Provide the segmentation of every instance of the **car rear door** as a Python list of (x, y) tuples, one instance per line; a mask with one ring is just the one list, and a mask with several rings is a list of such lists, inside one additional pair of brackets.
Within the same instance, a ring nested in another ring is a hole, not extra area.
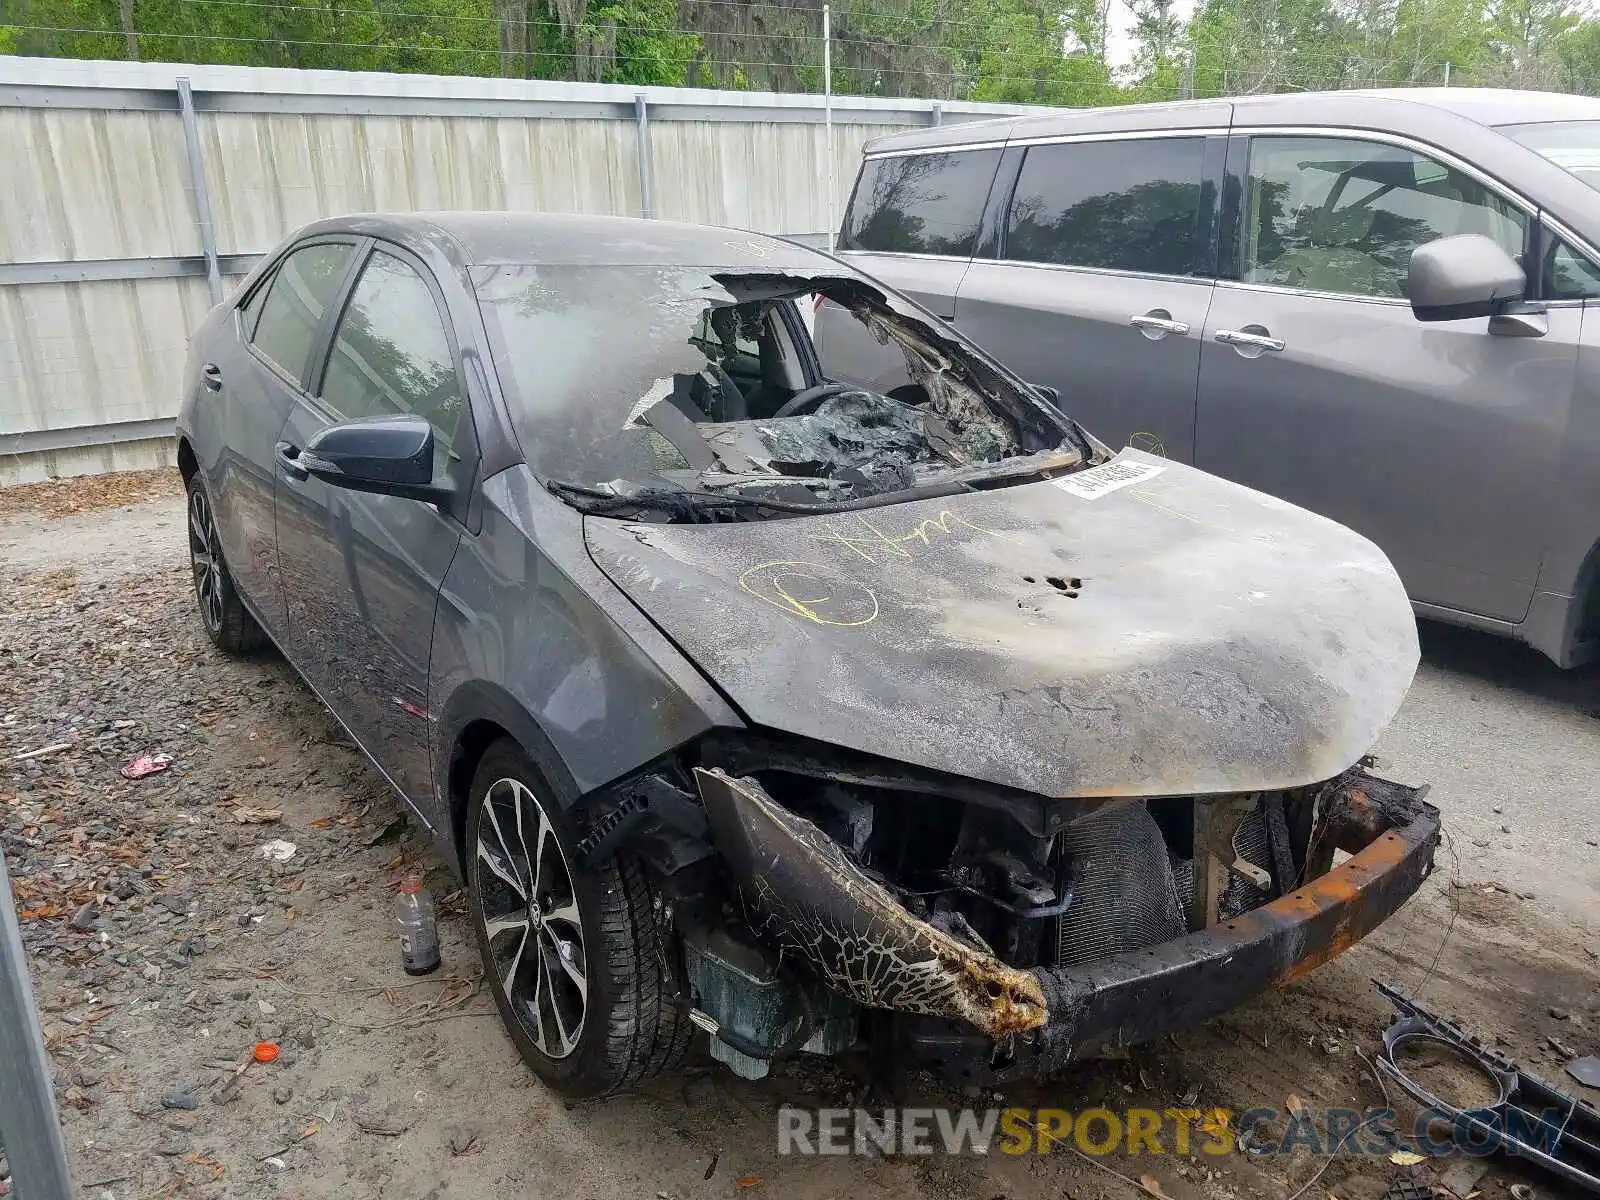
[(1440, 236), (1484, 233), (1514, 256), (1524, 255), (1532, 207), (1458, 159), (1391, 135), (1264, 129), (1236, 139), (1229, 171), (1242, 177), (1226, 269), (1211, 306), (1201, 365), (1196, 465), (1324, 514), (1370, 537), (1389, 555), (1414, 601), (1512, 622), (1525, 616), (1537, 577), (1573, 390), (1583, 311), (1580, 303), (1551, 303), (1541, 317), (1543, 336), (1499, 336), (1487, 318), (1428, 324), (1417, 322), (1403, 294), (1412, 250)]
[(1211, 299), (1218, 184), (1222, 173), (1228, 105), (1220, 105), (1195, 117), (1220, 124), (1151, 133), (1078, 134), (1031, 144), (1011, 142), (1006, 155), (1021, 155), (1008, 205), (1003, 205), (998, 249), (994, 259), (975, 258), (963, 278), (955, 308), (956, 327), (1030, 381), (1057, 389), (1063, 410), (1115, 446), (1127, 444), (1191, 462), (1200, 337)]
[(423, 812), (432, 811), (427, 676), (438, 591), (463, 532), (457, 516), (433, 504), (335, 487), (297, 469), (293, 462), (313, 436), (333, 422), (406, 413), (425, 416), (433, 427), (436, 446), (434, 479), (469, 495), (478, 455), (455, 342), (437, 282), (421, 262), (386, 242), (370, 247), (318, 363), (311, 390), (296, 398), (280, 441), (277, 529), (292, 651), (302, 671), (400, 792)]
[(205, 402), (219, 414), (221, 452), (213, 481), (214, 515), (228, 568), (237, 587), (264, 628), (281, 646), (286, 633), (286, 614), (278, 569), (274, 511), (274, 446), (306, 374), (317, 330), (354, 261), (356, 239), (321, 238), (299, 243), (242, 296), (230, 330), (206, 347), (209, 355), (200, 370)]

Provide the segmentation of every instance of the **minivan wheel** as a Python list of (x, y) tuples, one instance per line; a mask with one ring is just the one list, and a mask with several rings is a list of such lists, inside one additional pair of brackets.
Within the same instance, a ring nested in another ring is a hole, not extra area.
[(676, 952), (660, 922), (653, 890), (638, 860), (621, 854), (591, 870), (576, 865), (576, 835), (565, 811), (526, 754), (511, 741), (500, 741), (486, 752), (471, 786), (465, 833), (466, 872), (474, 927), (488, 984), (512, 1041), (535, 1074), (551, 1088), (572, 1098), (604, 1095), (670, 1068), (682, 1060), (693, 1027), (672, 997), (667, 954)]
[(206, 633), (216, 647), (228, 654), (243, 655), (259, 649), (266, 637), (240, 599), (224, 560), (210, 502), (203, 485), (200, 473), (196, 471), (187, 482), (188, 534), (197, 603)]

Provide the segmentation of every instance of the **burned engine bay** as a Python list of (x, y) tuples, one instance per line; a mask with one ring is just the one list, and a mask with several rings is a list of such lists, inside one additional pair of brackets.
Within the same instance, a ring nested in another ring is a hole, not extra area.
[(860, 1045), (929, 1067), (955, 1081), (998, 1083), (1042, 1074), (1093, 1051), (1139, 1042), (1204, 1020), (1341, 952), (1409, 898), (1431, 869), (1439, 816), (1419, 790), (1376, 778), (1358, 766), (1318, 786), (1244, 795), (1050, 802), (817, 746), (743, 737), (704, 743), (692, 754), (584, 801), (582, 855), (598, 859), (626, 846), (658, 874), (682, 946), (677, 998), (710, 1036), (712, 1055), (746, 1078), (764, 1077), (774, 1060), (796, 1053), (837, 1054)]
[[(586, 511), (673, 521), (748, 520), (797, 511), (822, 511), (981, 489), (1083, 467), (1093, 460), (1097, 447), (1070, 421), (1060, 416), (1028, 386), (1012, 378), (859, 278), (724, 273), (678, 294), (681, 303), (665, 304), (643, 347), (628, 351), (641, 370), (621, 389), (638, 389), (608, 457), (627, 446), (628, 473), (591, 482), (564, 478), (550, 481), (550, 490)], [(872, 374), (899, 380), (882, 391), (836, 368), (831, 346), (846, 340), (854, 363), (874, 358)], [(804, 314), (827, 310), (830, 347), (818, 348)]]

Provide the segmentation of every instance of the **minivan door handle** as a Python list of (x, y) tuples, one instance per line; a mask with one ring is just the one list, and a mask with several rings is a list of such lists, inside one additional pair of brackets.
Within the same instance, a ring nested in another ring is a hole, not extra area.
[(1242, 356), (1254, 358), (1265, 352), (1282, 352), (1286, 345), (1283, 339), (1272, 337), (1267, 329), (1263, 326), (1251, 324), (1245, 326), (1238, 330), (1222, 329), (1215, 331), (1214, 338), (1217, 342), (1233, 346)]
[(201, 372), (202, 383), (209, 391), (221, 391), (223, 384), (223, 378), (221, 368), (215, 363), (208, 362), (203, 365)]
[(1143, 335), (1151, 340), (1159, 340), (1169, 334), (1182, 336), (1191, 329), (1188, 323), (1174, 319), (1170, 311), (1159, 308), (1129, 318), (1129, 325), (1140, 330)]

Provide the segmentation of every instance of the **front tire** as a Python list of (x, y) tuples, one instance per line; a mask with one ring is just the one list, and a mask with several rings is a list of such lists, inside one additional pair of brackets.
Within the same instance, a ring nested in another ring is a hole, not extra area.
[(258, 650), (267, 640), (261, 628), (243, 605), (224, 560), (210, 502), (204, 488), (200, 472), (196, 469), (187, 482), (188, 534), (196, 597), (203, 626), (212, 643), (227, 655), (242, 656)]
[(653, 890), (639, 861), (623, 853), (591, 870), (576, 866), (577, 835), (563, 807), (530, 759), (514, 742), (500, 741), (487, 750), (471, 786), (466, 825), (466, 872), (474, 927), (488, 982), (509, 1035), (527, 1064), (548, 1087), (570, 1098), (605, 1096), (677, 1065), (686, 1051), (693, 1027), (671, 996), (670, 934), (660, 926)]

